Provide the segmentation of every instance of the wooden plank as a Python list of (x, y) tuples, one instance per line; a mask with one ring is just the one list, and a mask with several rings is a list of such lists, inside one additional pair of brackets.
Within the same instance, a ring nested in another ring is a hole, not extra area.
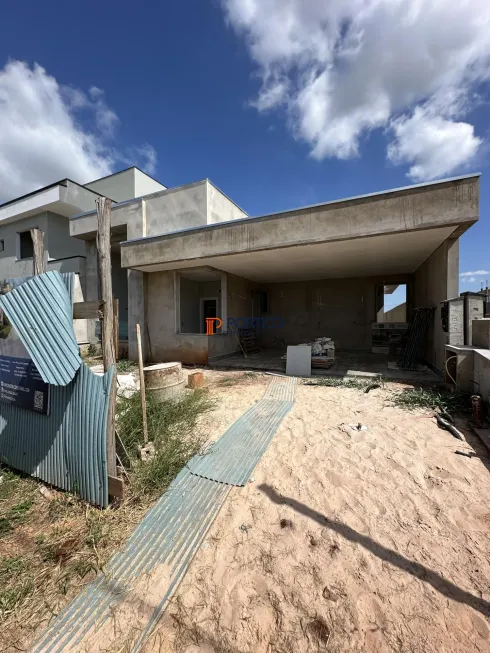
[(103, 319), (103, 312), (104, 302), (99, 300), (93, 300), (95, 301), (77, 302), (73, 303), (73, 319)]
[(108, 492), (109, 496), (120, 499), (124, 498), (125, 491), (125, 487), (122, 479), (116, 476), (108, 475)]
[(36, 275), (44, 273), (46, 270), (46, 266), (44, 254), (44, 233), (40, 229), (36, 228), (32, 228), (30, 231), (33, 247), (33, 274)]
[[(98, 253), (101, 298), (104, 302), (102, 326), (102, 350), (104, 366), (104, 370), (108, 371), (111, 367), (115, 366), (114, 331), (113, 323), (114, 319), (111, 261), (111, 245), (110, 238), (112, 201), (104, 197), (98, 197), (96, 201), (98, 228), (96, 241)], [(117, 476), (117, 468), (115, 438), (115, 412), (117, 381), (117, 375), (115, 370), (110, 392), (107, 428), (107, 468), (109, 476)]]
[(143, 430), (144, 440), (145, 445), (148, 441), (147, 412), (145, 386), (143, 366), (142, 348), (141, 339), (141, 335), (140, 326), (138, 323), (136, 326), (137, 343), (138, 353), (139, 370), (140, 382), (140, 388), (142, 411)]
[(114, 307), (113, 328), (114, 347), (115, 355), (115, 361), (117, 362), (119, 359), (119, 300), (114, 298), (113, 303)]

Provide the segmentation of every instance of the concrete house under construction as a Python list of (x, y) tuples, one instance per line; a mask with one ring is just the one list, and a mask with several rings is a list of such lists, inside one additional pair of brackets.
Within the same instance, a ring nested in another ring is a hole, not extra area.
[[(160, 362), (178, 360), (188, 364), (206, 364), (218, 361), (231, 366), (240, 349), (233, 324), (246, 324), (250, 318), (263, 318), (256, 335), (264, 357), (282, 355), (285, 345), (300, 344), (324, 335), (332, 338), (340, 355), (383, 361), (384, 354), (376, 352), (374, 336), (380, 325), (388, 331), (405, 325), (414, 307), (433, 307), (435, 311), (428, 335), (425, 360), (434, 370), (443, 371), (445, 345), (449, 338), (441, 323), (441, 302), (458, 295), (459, 237), (479, 219), (479, 174), (460, 177), (304, 207), (269, 215), (250, 217), (208, 180), (132, 198), (114, 205), (111, 220), (112, 237), (120, 270), (114, 270), (115, 276), (127, 269), (128, 332), (130, 357), (136, 356), (135, 325), (141, 324), (147, 361)], [(98, 288), (95, 241), (96, 214), (94, 209), (70, 218), (70, 236), (86, 241), (86, 285), (88, 301)], [(384, 305), (391, 292), (404, 285), (404, 305), (394, 310)], [(206, 317), (219, 317), (223, 325), (211, 334), (206, 334)]]

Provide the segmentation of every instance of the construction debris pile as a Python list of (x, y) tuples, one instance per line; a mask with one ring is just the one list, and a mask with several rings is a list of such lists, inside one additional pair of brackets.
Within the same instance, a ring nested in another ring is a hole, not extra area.
[(335, 345), (332, 339), (327, 337), (318, 337), (314, 342), (304, 343), (298, 346), (311, 346), (311, 362), (312, 368), (328, 368), (333, 365), (335, 358)]
[(307, 346), (311, 346), (311, 353), (312, 357), (321, 356), (325, 356), (328, 358), (335, 359), (335, 345), (331, 338), (325, 337), (315, 338), (315, 341), (310, 343), (306, 343)]

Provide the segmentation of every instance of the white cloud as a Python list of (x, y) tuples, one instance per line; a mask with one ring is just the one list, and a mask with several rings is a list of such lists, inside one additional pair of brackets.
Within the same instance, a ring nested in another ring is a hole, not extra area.
[(460, 277), (465, 278), (463, 277), (468, 277), (481, 276), (490, 275), (490, 270), (486, 270), (480, 269), (482, 270), (464, 272), (460, 273)]
[[(84, 183), (111, 173), (124, 156), (113, 144), (114, 132), (119, 122), (117, 115), (106, 103), (104, 92), (96, 87), (92, 87), (87, 94), (79, 89), (62, 86), (40, 66), (36, 64), (31, 68), (24, 61), (9, 61), (0, 72), (0, 201), (5, 201), (66, 177)], [(148, 165), (154, 172), (156, 161), (156, 152), (149, 144), (135, 149), (138, 158), (130, 164)]]
[(253, 104), (259, 111), (284, 110), (293, 135), (309, 144), (313, 156), (319, 159), (327, 157), (349, 158), (359, 154), (362, 135), (382, 126), (390, 139), (387, 154), (391, 162), (409, 165), (409, 175), (415, 179), (429, 179), (446, 174), (471, 161), (482, 142), (471, 124), (464, 119), (476, 101), (474, 88), (490, 78), (490, 3), (486, 0), (461, 0), (453, 3), (443, 0), (221, 0), (228, 20), (237, 33), (244, 36), (262, 82), (261, 88)]
[(156, 170), (157, 158), (157, 153), (154, 147), (147, 143), (135, 149), (135, 157), (137, 160), (141, 160), (141, 168), (151, 175), (155, 174)]
[(391, 122), (395, 136), (395, 140), (389, 144), (387, 153), (390, 161), (396, 164), (404, 163), (411, 164), (408, 175), (414, 180), (419, 181), (443, 176), (472, 160), (482, 142), (474, 133), (474, 127), (467, 123), (449, 120), (439, 115), (432, 115), (422, 107), (417, 107), (411, 117), (403, 116)]

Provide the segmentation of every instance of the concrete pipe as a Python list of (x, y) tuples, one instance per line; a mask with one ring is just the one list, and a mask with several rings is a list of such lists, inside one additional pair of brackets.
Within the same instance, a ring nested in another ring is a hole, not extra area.
[(184, 380), (181, 363), (177, 362), (170, 362), (153, 365), (143, 368), (146, 391), (154, 397), (158, 403), (171, 399), (177, 399), (184, 393)]

